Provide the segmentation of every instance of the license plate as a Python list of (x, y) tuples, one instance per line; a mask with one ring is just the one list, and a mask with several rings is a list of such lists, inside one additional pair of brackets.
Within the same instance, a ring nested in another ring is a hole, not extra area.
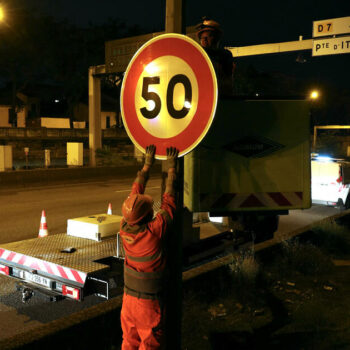
[(51, 281), (48, 279), (44, 277), (40, 276), (36, 274), (33, 274), (29, 272), (24, 272), (24, 278), (29, 281), (45, 286), (49, 288), (51, 288)]

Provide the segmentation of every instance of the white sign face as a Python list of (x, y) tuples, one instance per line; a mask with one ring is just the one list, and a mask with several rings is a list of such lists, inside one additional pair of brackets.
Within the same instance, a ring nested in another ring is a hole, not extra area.
[(350, 36), (345, 37), (334, 38), (315, 40), (313, 41), (313, 45), (312, 56), (332, 55), (337, 54), (350, 53)]
[(315, 21), (313, 23), (313, 37), (331, 36), (332, 35), (345, 34), (350, 33), (350, 17), (341, 17), (343, 18), (338, 18), (325, 20)]

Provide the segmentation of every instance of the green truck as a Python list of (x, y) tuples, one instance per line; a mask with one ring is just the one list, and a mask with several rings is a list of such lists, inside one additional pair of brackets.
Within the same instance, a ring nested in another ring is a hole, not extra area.
[(185, 157), (184, 205), (192, 212), (208, 212), (211, 217), (224, 217), (228, 226), (253, 235), (257, 241), (270, 238), (277, 229), (279, 214), (288, 214), (288, 210), (309, 208), (311, 204), (310, 135), (310, 123), (309, 102), (304, 100), (273, 99), (269, 100), (255, 99), (231, 99), (219, 99), (215, 118), (209, 131), (198, 147)]

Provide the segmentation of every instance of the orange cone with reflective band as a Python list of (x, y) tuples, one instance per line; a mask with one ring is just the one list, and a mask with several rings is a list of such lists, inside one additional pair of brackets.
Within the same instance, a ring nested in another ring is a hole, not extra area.
[(112, 204), (110, 203), (109, 202), (107, 214), (110, 215), (112, 215)]
[(48, 236), (48, 232), (46, 218), (45, 210), (42, 210), (42, 212), (40, 224), (38, 237), (44, 237)]

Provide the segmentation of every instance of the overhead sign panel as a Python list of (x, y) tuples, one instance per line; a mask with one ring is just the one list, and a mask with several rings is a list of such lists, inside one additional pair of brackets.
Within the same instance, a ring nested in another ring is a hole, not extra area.
[(313, 45), (312, 55), (315, 56), (332, 55), (337, 54), (350, 53), (350, 36), (347, 36), (343, 37), (333, 38), (314, 40)]
[(350, 16), (348, 17), (344, 17), (332, 19), (323, 20), (315, 21), (313, 23), (313, 38), (327, 36), (337, 35), (342, 34), (346, 34), (350, 33)]
[(171, 146), (179, 149), (179, 156), (185, 155), (198, 145), (209, 129), (215, 115), (217, 100), (217, 83), (215, 71), (209, 57), (200, 45), (186, 36), (178, 34), (165, 34), (153, 38), (141, 47), (132, 59), (126, 70), (121, 90), (121, 110), (124, 125), (129, 137), (137, 148), (143, 152), (150, 143), (156, 145), (156, 159), (166, 159), (166, 149)]

